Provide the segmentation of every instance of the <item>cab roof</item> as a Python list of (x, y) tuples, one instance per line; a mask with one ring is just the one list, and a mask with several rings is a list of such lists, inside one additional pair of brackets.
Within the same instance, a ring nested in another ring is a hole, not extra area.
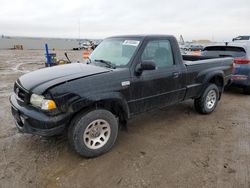
[(139, 38), (143, 39), (148, 38), (162, 38), (166, 37), (167, 38), (176, 38), (172, 35), (156, 34), (138, 34), (136, 35), (122, 35), (107, 37), (110, 38)]

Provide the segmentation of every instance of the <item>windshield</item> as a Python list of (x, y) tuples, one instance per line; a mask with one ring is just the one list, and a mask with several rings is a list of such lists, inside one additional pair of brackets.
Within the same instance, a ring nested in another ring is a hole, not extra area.
[(106, 39), (98, 45), (98, 47), (94, 50), (90, 56), (91, 62), (97, 62), (97, 63), (102, 61), (109, 62), (117, 67), (127, 65), (138, 47), (140, 43), (140, 40), (136, 39), (122, 38), (109, 38), (111, 39)]

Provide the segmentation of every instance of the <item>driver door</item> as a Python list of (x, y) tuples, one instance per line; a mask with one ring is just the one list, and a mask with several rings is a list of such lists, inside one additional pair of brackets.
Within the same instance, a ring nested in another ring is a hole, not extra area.
[(161, 107), (178, 102), (179, 99), (183, 92), (179, 91), (182, 89), (180, 83), (182, 74), (178, 70), (179, 67), (175, 64), (170, 41), (163, 39), (156, 40), (149, 40), (146, 45), (141, 55), (140, 60), (141, 62), (145, 60), (151, 60), (155, 62), (156, 66), (156, 70), (147, 70), (143, 71), (141, 75), (137, 76), (135, 75), (132, 79), (131, 87), (133, 94), (133, 99), (129, 103), (132, 114), (138, 113), (152, 109), (157, 107)]

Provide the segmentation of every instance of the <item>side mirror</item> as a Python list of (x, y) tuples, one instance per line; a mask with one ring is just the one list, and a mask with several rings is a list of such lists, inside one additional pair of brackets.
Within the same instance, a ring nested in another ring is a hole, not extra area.
[(143, 61), (139, 64), (138, 64), (136, 68), (136, 72), (137, 74), (141, 74), (144, 70), (155, 70), (156, 68), (155, 62), (152, 60), (145, 60)]

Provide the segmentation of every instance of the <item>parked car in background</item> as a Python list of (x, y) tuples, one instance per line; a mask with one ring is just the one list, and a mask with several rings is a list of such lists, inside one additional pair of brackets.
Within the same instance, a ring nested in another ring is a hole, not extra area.
[(232, 39), (233, 43), (235, 41), (250, 41), (250, 35), (248, 36), (239, 36), (235, 38)]
[(203, 50), (204, 47), (202, 45), (194, 44), (188, 44), (184, 45), (182, 49), (183, 49), (187, 51), (199, 51)]
[(205, 47), (202, 53), (203, 56), (222, 57), (232, 57), (234, 58), (235, 68), (232, 78), (232, 85), (235, 85), (244, 89), (244, 93), (249, 94), (250, 94), (250, 41), (242, 43), (243, 42), (238, 42), (235, 42), (227, 43), (227, 45), (221, 46), (209, 46)]
[(201, 45), (191, 45), (190, 47), (191, 51), (199, 51), (203, 50), (204, 47)]
[(180, 51), (182, 55), (187, 55), (187, 53), (184, 49), (180, 48)]
[(83, 49), (87, 49), (92, 48), (92, 46), (91, 41), (87, 41), (89, 40), (85, 41), (84, 42), (80, 44), (80, 48)]
[(99, 45), (100, 41), (98, 40), (94, 41), (90, 40), (87, 40), (83, 42), (80, 42), (78, 47), (72, 49), (75, 50), (79, 50), (92, 49), (93, 50)]

